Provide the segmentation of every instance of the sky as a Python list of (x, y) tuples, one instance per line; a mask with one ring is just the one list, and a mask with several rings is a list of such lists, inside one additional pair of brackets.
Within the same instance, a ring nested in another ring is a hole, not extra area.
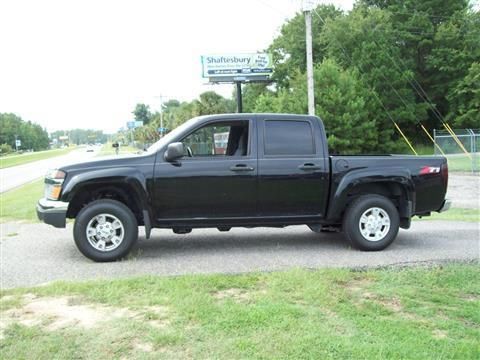
[[(134, 118), (132, 112), (136, 103), (147, 103), (153, 111), (159, 111), (161, 94), (164, 100), (173, 98), (190, 102), (204, 91), (213, 90), (225, 96), (231, 96), (234, 85), (208, 85), (201, 75), (200, 55), (258, 52), (266, 48), (278, 34), (282, 24), (301, 10), (301, 0), (205, 0), (197, 1), (133, 0), (129, 1), (115, 0), (0, 0), (0, 112), (15, 113), (24, 119), (38, 123), (49, 131), (78, 128), (100, 129), (109, 132), (114, 132)], [(311, 0), (315, 3), (331, 3), (345, 10), (351, 9), (354, 0)]]

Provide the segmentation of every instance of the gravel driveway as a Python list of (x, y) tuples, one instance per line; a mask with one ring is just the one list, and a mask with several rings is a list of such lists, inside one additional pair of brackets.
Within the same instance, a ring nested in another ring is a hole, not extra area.
[(281, 270), (297, 267), (305, 268), (378, 266), (429, 261), (479, 259), (479, 225), (475, 223), (434, 221), (415, 221), (409, 231), (401, 230), (397, 239), (388, 249), (380, 252), (362, 252), (351, 249), (340, 234), (314, 234), (305, 226), (294, 226), (283, 229), (237, 229), (224, 233), (211, 229), (197, 229), (187, 235), (175, 235), (169, 230), (154, 230), (149, 241), (142, 236), (136, 249), (128, 260), (112, 263), (95, 263), (82, 256), (74, 246), (70, 224), (67, 230), (58, 229), (42, 224), (27, 224), (11, 223), (1, 224), (0, 257), (1, 255), (1, 288), (37, 285), (55, 280), (76, 280), (123, 277), (143, 274), (168, 275), (199, 273), (233, 273)]
[(450, 172), (449, 175), (447, 197), (453, 200), (453, 207), (460, 208), (480, 208), (480, 175), (475, 175)]

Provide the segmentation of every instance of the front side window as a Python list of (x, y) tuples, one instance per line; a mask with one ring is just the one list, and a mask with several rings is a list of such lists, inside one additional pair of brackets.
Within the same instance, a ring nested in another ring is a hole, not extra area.
[(314, 142), (312, 130), (310, 123), (306, 121), (274, 120), (265, 120), (265, 155), (310, 155), (315, 154)]
[(215, 157), (238, 156), (246, 156), (248, 152), (249, 121), (234, 121), (232, 122), (221, 122), (209, 124), (193, 132), (182, 140), (186, 151), (186, 156), (193, 157)]

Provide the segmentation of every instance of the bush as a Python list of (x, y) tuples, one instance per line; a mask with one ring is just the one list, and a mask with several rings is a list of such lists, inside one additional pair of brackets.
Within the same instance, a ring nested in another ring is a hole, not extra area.
[(8, 144), (1, 144), (0, 147), (0, 155), (4, 155), (12, 152), (13, 151), (12, 147)]

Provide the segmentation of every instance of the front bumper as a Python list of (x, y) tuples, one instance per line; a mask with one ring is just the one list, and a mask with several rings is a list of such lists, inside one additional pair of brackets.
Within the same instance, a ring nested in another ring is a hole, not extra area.
[(438, 211), (439, 213), (444, 212), (450, 209), (452, 202), (450, 199), (445, 199), (442, 205)]
[(48, 224), (58, 228), (66, 228), (66, 215), (68, 208), (68, 202), (54, 201), (50, 200), (43, 198), (38, 201), (36, 209), (38, 219)]

